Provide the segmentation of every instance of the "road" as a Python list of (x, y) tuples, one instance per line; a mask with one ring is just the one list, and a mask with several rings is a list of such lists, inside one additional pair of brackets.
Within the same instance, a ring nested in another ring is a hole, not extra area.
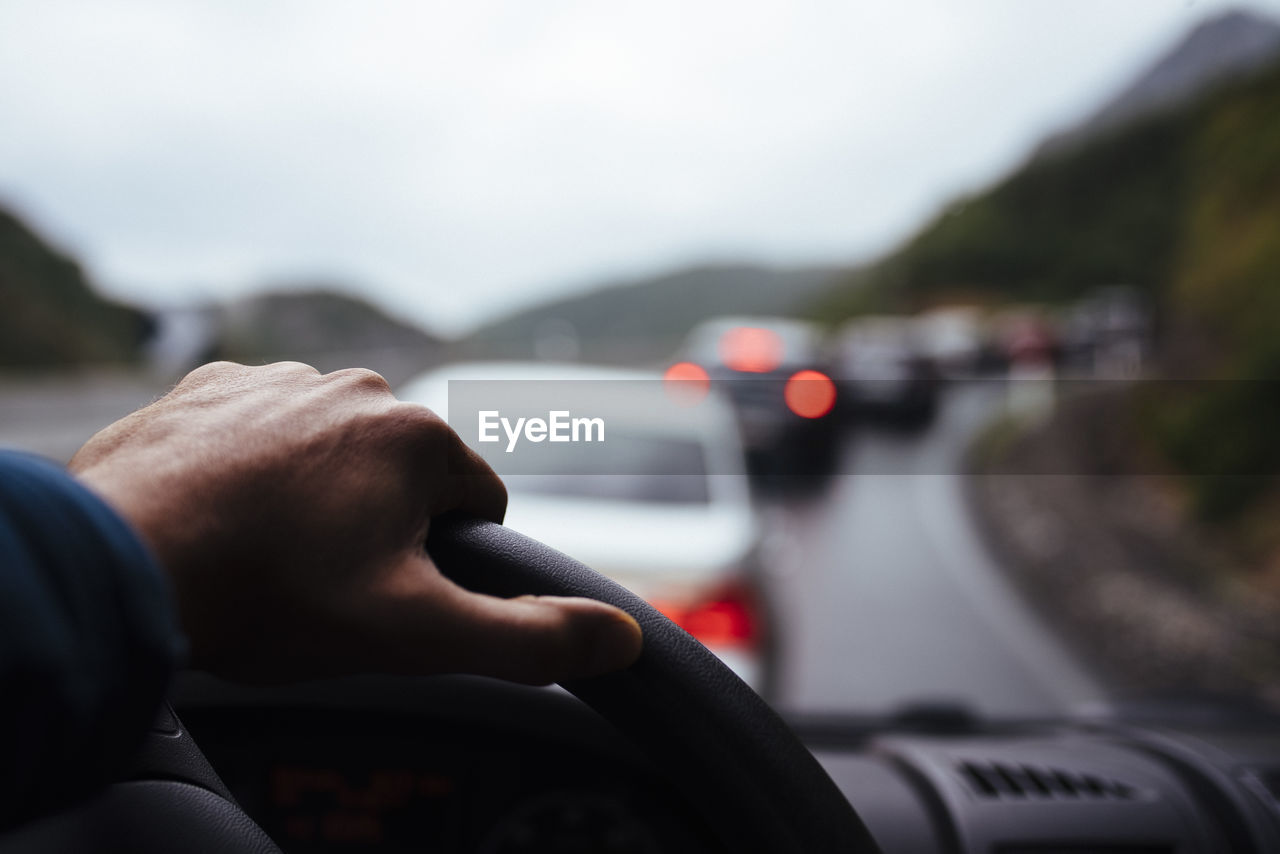
[(137, 408), (147, 404), (164, 391), (167, 385), (164, 380), (140, 374), (101, 371), (50, 378), (38, 376), (0, 378), (0, 447), (23, 449), (64, 463), (94, 433)]
[(764, 506), (779, 604), (785, 628), (779, 706), (802, 712), (858, 711), (887, 712), (907, 701), (959, 702), (977, 713), (1007, 716), (1039, 716), (1106, 699), (1104, 691), (1011, 589), (974, 528), (965, 499), (963, 475), (954, 474), (965, 445), (996, 408), (1005, 405), (1003, 385), (987, 382), (953, 388), (931, 429), (916, 436), (862, 430), (845, 441), (840, 471), (823, 497)]

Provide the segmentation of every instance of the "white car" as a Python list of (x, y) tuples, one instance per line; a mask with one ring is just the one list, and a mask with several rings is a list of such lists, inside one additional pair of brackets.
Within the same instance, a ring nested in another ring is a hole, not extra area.
[[(656, 373), (579, 365), (506, 362), (479, 362), (448, 365), (413, 379), (396, 392), (401, 399), (427, 405), (447, 420), (502, 476), (511, 494), (505, 524), (569, 555), (631, 589), (701, 641), (759, 693), (769, 693), (772, 666), (772, 629), (759, 561), (758, 527), (746, 479), (743, 453), (732, 408), (712, 390), (694, 390), (695, 399), (683, 397)], [(572, 438), (571, 421), (598, 417), (603, 423), (603, 442), (593, 445), (582, 435), (556, 446), (510, 429), (519, 420), (504, 413), (531, 409), (572, 414), (561, 418), (562, 434)]]

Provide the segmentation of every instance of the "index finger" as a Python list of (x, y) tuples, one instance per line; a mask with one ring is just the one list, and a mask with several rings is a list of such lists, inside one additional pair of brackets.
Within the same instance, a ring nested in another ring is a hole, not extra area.
[(502, 523), (508, 500), (507, 488), (486, 461), (464, 443), (457, 433), (449, 427), (448, 475), (457, 504), (446, 509), (461, 510), (491, 521)]
[(470, 449), (447, 423), (429, 408), (420, 404), (396, 401), (387, 421), (403, 451), (403, 459), (409, 467), (414, 488), (420, 490), (425, 512), (431, 517), (456, 509), (500, 524), (505, 514), (508, 493), (501, 480), (484, 459)]

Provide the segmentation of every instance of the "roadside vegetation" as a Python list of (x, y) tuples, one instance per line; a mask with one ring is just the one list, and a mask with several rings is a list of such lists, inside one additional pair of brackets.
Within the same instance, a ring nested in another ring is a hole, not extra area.
[(1280, 69), (1279, 65), (1216, 89), (1180, 108), (1147, 118), (1070, 149), (1035, 158), (991, 190), (954, 203), (892, 256), (853, 275), (812, 307), (813, 315), (831, 323), (866, 312), (910, 312), (951, 302), (1068, 304), (1105, 285), (1126, 285), (1140, 291), (1155, 314), (1159, 342), (1154, 374), (1165, 381), (1145, 384), (1130, 398), (1127, 414), (1139, 427), (1134, 459), (1166, 466), (1178, 479), (1191, 514), (1231, 543), (1246, 564), (1280, 573), (1280, 526), (1273, 524), (1280, 504), (1275, 473), (1280, 470), (1280, 249)]

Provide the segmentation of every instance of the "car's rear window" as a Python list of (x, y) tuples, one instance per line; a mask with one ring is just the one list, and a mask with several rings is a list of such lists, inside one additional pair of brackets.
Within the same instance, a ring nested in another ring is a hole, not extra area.
[(628, 435), (614, 432), (609, 435), (609, 455), (580, 454), (573, 446), (546, 446), (536, 459), (538, 471), (505, 476), (504, 480), (511, 491), (569, 497), (597, 498), (611, 501), (671, 504), (705, 504), (710, 502), (707, 461), (704, 447), (696, 441), (671, 437)]

